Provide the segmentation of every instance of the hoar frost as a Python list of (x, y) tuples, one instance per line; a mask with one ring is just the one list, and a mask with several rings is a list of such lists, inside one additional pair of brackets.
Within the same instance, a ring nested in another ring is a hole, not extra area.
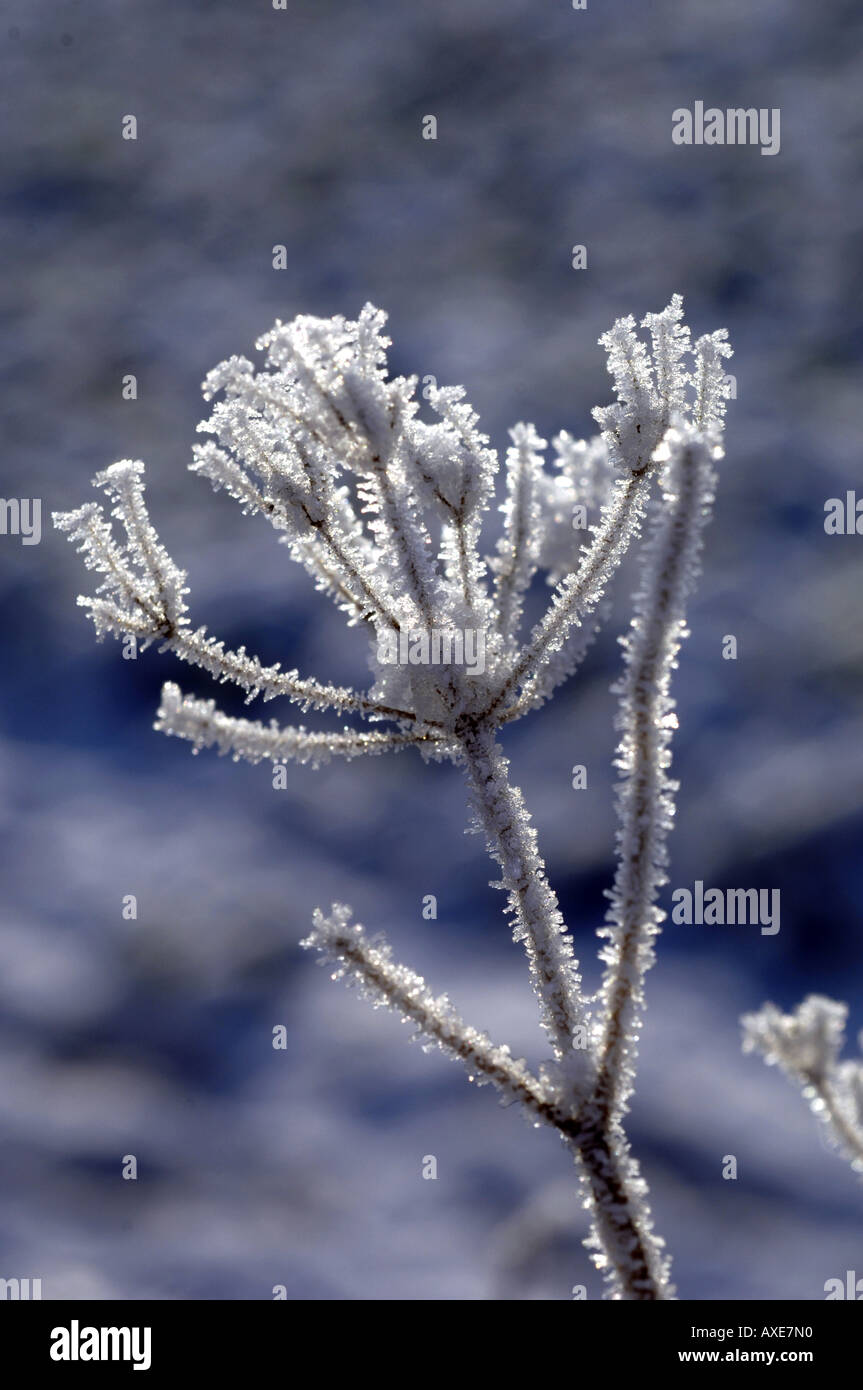
[[(602, 338), (617, 399), (594, 413), (600, 434), (583, 442), (562, 431), (548, 444), (528, 422), (514, 425), (505, 457), (501, 532), (491, 556), (479, 553), (480, 525), (493, 500), (499, 461), (459, 386), (430, 390), (430, 419), (420, 419), (415, 378), (388, 376), (384, 313), (368, 304), (356, 320), (302, 316), (260, 338), (263, 366), (233, 356), (207, 375), (203, 395), (213, 404), (190, 468), (265, 520), (314, 582), (368, 638), (371, 681), (367, 690), (332, 685), (227, 646), (189, 618), (186, 578), (162, 546), (145, 509), (143, 464), (125, 459), (95, 476), (112, 512), (93, 502), (54, 517), (100, 580), (92, 595), (80, 598), (100, 635), (134, 636), (247, 693), (358, 721), (329, 731), (237, 718), (171, 682), (163, 688), (156, 729), (244, 760), (312, 763), (415, 748), (423, 758), (452, 761), (465, 778), (473, 820), (499, 870), (514, 938), (526, 953), (549, 1055), (537, 1070), (466, 1022), (446, 995), (437, 995), (377, 937), (370, 938), (345, 904), (317, 912), (305, 944), (371, 1001), (398, 1011), (425, 1045), (441, 1048), (536, 1123), (556, 1129), (575, 1161), (592, 1224), (589, 1246), (612, 1299), (655, 1300), (674, 1297), (663, 1243), (653, 1230), (645, 1183), (630, 1149), (623, 1122), (634, 1083), (646, 972), (653, 961), (676, 785), (668, 773), (675, 708), (670, 689), (722, 453), (729, 348), (724, 329), (691, 341), (679, 295), (663, 311), (645, 316), (643, 340), (632, 317), (621, 318)], [(580, 664), (603, 615), (608, 582), (647, 524), (641, 577), (618, 685), (618, 863), (603, 934), (604, 979), (595, 999), (584, 994), (571, 938), (547, 875), (522, 793), (512, 782), (498, 731), (547, 701)], [(545, 613), (530, 631), (524, 631), (524, 597), (538, 572), (552, 589)], [(444, 634), (463, 634), (460, 650)]]

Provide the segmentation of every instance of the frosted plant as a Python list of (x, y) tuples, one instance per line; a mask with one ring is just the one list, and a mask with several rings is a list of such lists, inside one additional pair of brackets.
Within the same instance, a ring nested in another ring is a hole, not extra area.
[[(130, 634), (266, 701), (282, 695), (299, 706), (358, 718), (372, 727), (316, 732), (235, 718), (167, 683), (155, 728), (238, 759), (312, 762), (413, 748), (425, 759), (452, 760), (465, 776), (473, 818), (498, 866), (515, 939), (524, 947), (550, 1054), (537, 1071), (474, 1028), (338, 904), (316, 916), (305, 942), (376, 1004), (391, 1007), (415, 1025), (415, 1036), (460, 1060), (477, 1083), (490, 1083), (532, 1121), (556, 1129), (575, 1160), (592, 1221), (590, 1248), (613, 1299), (654, 1300), (674, 1297), (663, 1242), (653, 1231), (646, 1189), (624, 1131), (644, 1002), (643, 983), (663, 915), (657, 907), (676, 788), (668, 773), (675, 713), (669, 690), (712, 497), (727, 395), (724, 360), (730, 353), (724, 329), (691, 342), (678, 295), (664, 311), (645, 317), (646, 343), (627, 316), (602, 337), (617, 401), (594, 412), (601, 434), (586, 442), (558, 434), (550, 468), (546, 443), (528, 423), (514, 426), (506, 458), (502, 533), (492, 558), (479, 555), (480, 524), (492, 500), (498, 461), (459, 387), (430, 391), (431, 420), (419, 419), (415, 378), (387, 378), (385, 314), (367, 305), (355, 321), (300, 317), (263, 335), (264, 368), (234, 356), (209, 373), (204, 398), (221, 397), (199, 430), (211, 437), (195, 448), (192, 469), (269, 521), (321, 590), (368, 633), (373, 681), (366, 692), (322, 683), (225, 645), (189, 620), (185, 574), (169, 559), (147, 517), (141, 462), (121, 461), (94, 478), (112, 502), (121, 540), (96, 502), (54, 517), (101, 579), (94, 596), (80, 598), (100, 636)], [(539, 853), (529, 815), (497, 736), (499, 729), (543, 704), (577, 668), (596, 630), (608, 581), (647, 520), (649, 532), (619, 686), (618, 867), (603, 928), (605, 978), (596, 998), (583, 991), (571, 940)], [(539, 571), (553, 590), (544, 615), (528, 634), (523, 631), (524, 596)], [(581, 533), (573, 524), (575, 507), (595, 509), (596, 524)]]
[[(789, 1015), (783, 1015), (771, 1002), (742, 1019), (744, 1051), (759, 1051), (769, 1065), (778, 1065), (802, 1090), (803, 1096), (824, 1128), (829, 1141), (850, 1163), (855, 1172), (863, 1174), (863, 1058), (839, 1062), (839, 1054), (843, 1046), (848, 1012), (847, 1006), (822, 996), (810, 995)], [(863, 1036), (861, 1032), (859, 1042), (863, 1055)]]

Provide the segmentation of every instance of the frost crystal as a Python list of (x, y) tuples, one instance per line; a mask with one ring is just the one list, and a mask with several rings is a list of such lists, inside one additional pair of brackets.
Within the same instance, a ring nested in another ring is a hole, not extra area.
[(744, 1051), (759, 1051), (769, 1065), (777, 1065), (800, 1086), (815, 1115), (824, 1126), (831, 1142), (859, 1173), (863, 1173), (863, 1061), (838, 1062), (838, 1057), (843, 1045), (848, 1011), (847, 1006), (822, 996), (810, 995), (788, 1016), (769, 1002), (758, 1011), (742, 1018)]

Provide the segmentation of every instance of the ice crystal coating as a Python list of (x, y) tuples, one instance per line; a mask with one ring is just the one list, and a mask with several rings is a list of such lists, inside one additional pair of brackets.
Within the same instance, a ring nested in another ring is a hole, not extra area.
[[(777, 1065), (799, 1085), (815, 1116), (824, 1127), (830, 1141), (858, 1173), (863, 1173), (863, 1060), (853, 1060), (842, 1063), (838, 1060), (844, 1041), (848, 1010), (846, 1005), (818, 995), (810, 995), (789, 1014), (784, 1014), (770, 1002), (742, 1018), (743, 1050), (760, 1052), (768, 1065)], [(861, 1033), (860, 1045), (863, 1052), (863, 1037)]]
[[(669, 428), (653, 456), (662, 466), (663, 505), (657, 510), (643, 554), (641, 586), (634, 599), (635, 615), (623, 643), (625, 672), (613, 691), (621, 698), (617, 724), (621, 735), (615, 764), (622, 776), (617, 789), (619, 823), (617, 868), (603, 935), (610, 941), (600, 954), (606, 965), (601, 995), (604, 1021), (598, 1090), (610, 1124), (620, 1122), (632, 1087), (644, 1001), (643, 980), (654, 959), (654, 940), (665, 914), (656, 906), (657, 891), (667, 880), (667, 836), (673, 824), (677, 783), (668, 776), (671, 740), (677, 721), (670, 692), (671, 678), (686, 629), (686, 603), (698, 577), (703, 531), (713, 503), (716, 462), (722, 455), (715, 426), (706, 434), (690, 424), (678, 423)], [(666, 351), (669, 358), (680, 340), (669, 333)]]
[(391, 949), (381, 938), (370, 942), (362, 926), (351, 922), (351, 909), (342, 904), (334, 904), (328, 917), (316, 909), (312, 931), (300, 945), (318, 952), (321, 963), (336, 963), (334, 978), (356, 985), (375, 1007), (389, 1007), (416, 1026), (415, 1036), (439, 1048), (466, 1066), (470, 1079), (480, 1084), (493, 1083), (504, 1102), (518, 1102), (546, 1123), (553, 1123), (555, 1095), (546, 1080), (532, 1076), (523, 1060), (512, 1059), (508, 1045), (494, 1045), (485, 1034), (467, 1025), (444, 995), (434, 997), (421, 976), (394, 961)]
[[(646, 1189), (623, 1128), (644, 1004), (643, 983), (661, 918), (654, 899), (664, 876), (676, 785), (668, 775), (674, 715), (669, 691), (712, 496), (728, 390), (724, 329), (692, 342), (677, 294), (663, 311), (644, 317), (645, 342), (631, 317), (619, 319), (602, 338), (617, 400), (593, 412), (602, 432), (587, 441), (557, 433), (550, 467), (546, 443), (529, 422), (513, 426), (506, 456), (502, 532), (490, 559), (479, 555), (480, 529), (493, 498), (499, 462), (460, 387), (436, 387), (427, 394), (431, 419), (421, 419), (414, 378), (388, 376), (384, 313), (367, 304), (356, 319), (303, 317), (276, 325), (257, 342), (263, 365), (234, 355), (209, 372), (202, 389), (212, 408), (190, 469), (267, 521), (322, 592), (367, 633), (372, 682), (368, 691), (339, 687), (226, 646), (188, 617), (186, 574), (169, 558), (148, 518), (141, 462), (120, 461), (93, 479), (112, 504), (110, 519), (96, 502), (53, 517), (101, 578), (93, 595), (80, 597), (100, 637), (132, 635), (245, 692), (372, 723), (377, 727), (316, 730), (236, 718), (169, 682), (163, 687), (156, 729), (237, 759), (317, 764), (414, 747), (423, 757), (452, 760), (465, 775), (473, 820), (498, 868), (514, 938), (524, 949), (551, 1057), (535, 1072), (469, 1024), (377, 939), (369, 939), (342, 904), (317, 914), (305, 945), (336, 965), (336, 974), (414, 1024), (418, 1036), (465, 1064), (472, 1079), (489, 1082), (532, 1121), (556, 1128), (575, 1161), (593, 1224), (589, 1245), (611, 1298), (653, 1300), (674, 1297), (663, 1242), (654, 1234)], [(605, 979), (597, 1001), (584, 997), (572, 940), (548, 877), (521, 790), (512, 784), (498, 731), (543, 703), (576, 670), (607, 608), (606, 591), (625, 554), (640, 535), (656, 478), (660, 479), (620, 684), (618, 865), (605, 929)], [(552, 587), (546, 611), (528, 634), (523, 631), (523, 602), (537, 573)], [(861, 1076), (845, 1067), (834, 1084), (860, 1108)]]

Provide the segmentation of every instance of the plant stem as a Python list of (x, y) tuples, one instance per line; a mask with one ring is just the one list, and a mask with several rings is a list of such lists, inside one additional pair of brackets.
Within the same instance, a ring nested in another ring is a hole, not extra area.
[[(502, 869), (502, 879), (516, 923), (516, 937), (524, 942), (544, 1026), (552, 1042), (557, 1060), (565, 1064), (572, 1056), (577, 1027), (586, 1027), (587, 1019), (571, 943), (555, 895), (545, 877), (536, 846), (536, 832), (528, 826), (521, 790), (509, 783), (508, 764), (491, 728), (483, 724), (462, 732), (461, 743), (474, 808), (486, 835), (489, 852)], [(656, 1237), (652, 1236), (648, 1211), (639, 1201), (632, 1185), (641, 1182), (621, 1126), (611, 1129), (607, 1108), (588, 1103), (583, 1116), (575, 1114), (575, 1104), (552, 1119), (575, 1158), (593, 1206), (594, 1240), (599, 1245), (619, 1296), (625, 1300), (654, 1301), (668, 1297)]]

